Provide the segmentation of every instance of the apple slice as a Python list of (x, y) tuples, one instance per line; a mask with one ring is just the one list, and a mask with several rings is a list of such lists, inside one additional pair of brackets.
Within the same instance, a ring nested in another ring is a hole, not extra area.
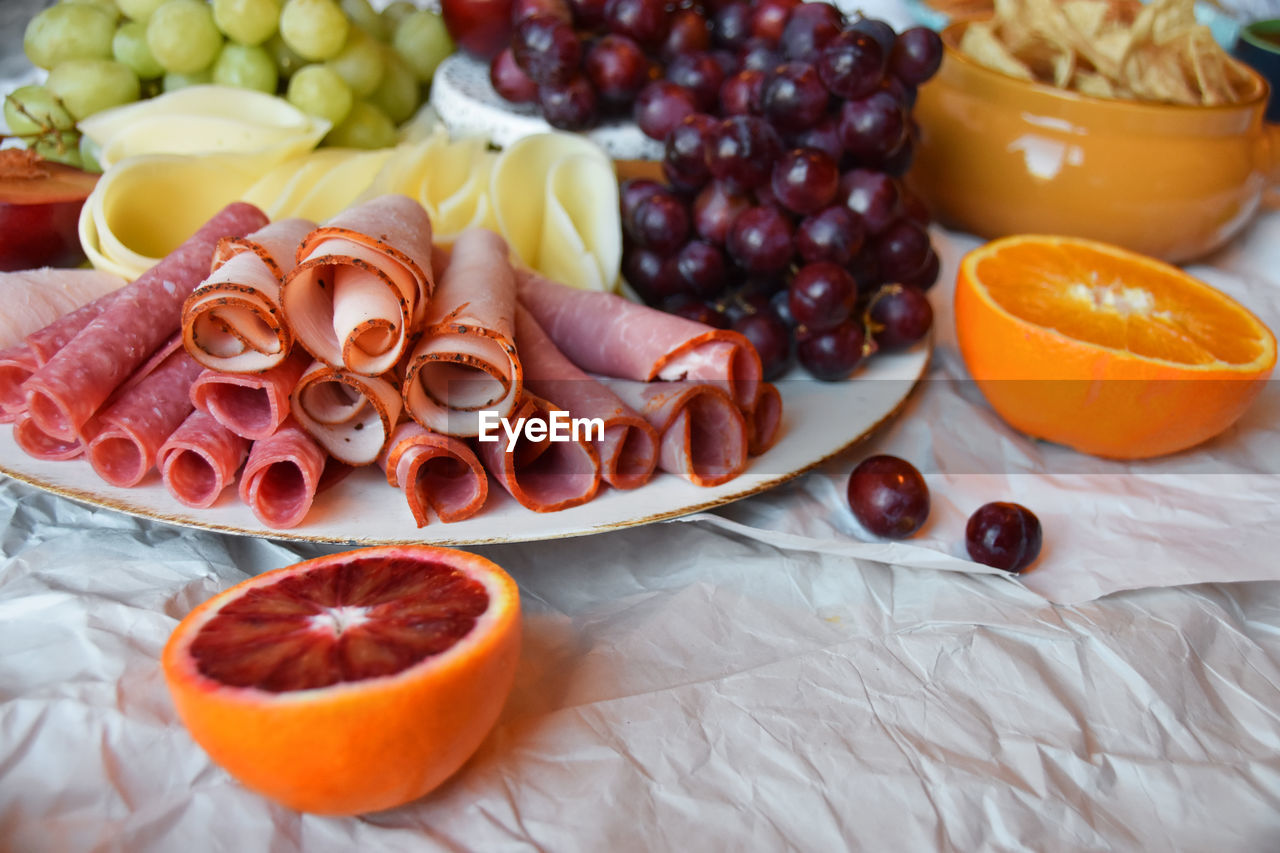
[(78, 220), (81, 208), (97, 182), (98, 175), (58, 163), (43, 160), (33, 152), (19, 149), (2, 149), (0, 153), (0, 271), (13, 271), (47, 266), (68, 267), (79, 265), (85, 259), (78, 233)]

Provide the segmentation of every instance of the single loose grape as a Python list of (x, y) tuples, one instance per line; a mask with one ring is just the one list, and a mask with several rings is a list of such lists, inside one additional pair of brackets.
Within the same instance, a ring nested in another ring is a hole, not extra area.
[(281, 10), (279, 0), (212, 0), (212, 9), (216, 25), (229, 38), (241, 44), (249, 46), (260, 45), (276, 33)]
[(323, 61), (336, 56), (345, 44), (350, 30), (350, 23), (339, 5), (333, 0), (286, 0), (279, 21), (279, 30), (286, 44), (304, 58), (313, 61)]
[(1012, 573), (1020, 573), (1035, 561), (1042, 547), (1042, 530), (1038, 518), (1027, 507), (1011, 502), (991, 502), (982, 506), (972, 514), (966, 525), (966, 548), (972, 560)]
[(392, 39), (394, 48), (422, 82), (430, 81), (438, 64), (455, 50), (441, 15), (425, 10), (418, 10), (405, 17), (396, 29)]
[(117, 29), (113, 38), (112, 49), (114, 58), (128, 66), (143, 80), (153, 79), (161, 76), (166, 72), (149, 49), (146, 36), (147, 24), (136, 21), (128, 21)]
[(23, 46), (28, 59), (38, 67), (51, 70), (64, 61), (79, 59), (109, 59), (112, 54), (112, 39), (115, 27), (115, 21), (103, 11), (89, 4), (63, 3), (43, 10), (31, 19), (24, 33)]
[(912, 464), (898, 457), (887, 455), (876, 455), (863, 460), (852, 472), (848, 480), (847, 495), (850, 506), (857, 520), (873, 534), (887, 538), (904, 539), (917, 532), (927, 519), (930, 509), (929, 490), (922, 475)]
[(222, 47), (223, 38), (215, 23), (211, 9), (203, 0), (167, 0), (150, 17), (147, 23), (147, 43), (154, 57), (167, 72), (190, 74), (211, 66)]
[(70, 130), (74, 128), (75, 121), (60, 102), (44, 85), (32, 85), (21, 86), (4, 98), (4, 118), (11, 133), (21, 136), (31, 136), (56, 130)]
[(399, 124), (409, 119), (414, 113), (420, 102), (419, 83), (415, 74), (393, 49), (384, 46), (384, 72), (377, 88), (367, 100), (381, 109), (394, 123)]
[(348, 85), (357, 98), (369, 97), (377, 88), (384, 74), (385, 66), (383, 45), (359, 27), (351, 29), (347, 42), (337, 56), (327, 61), (326, 65), (336, 72)]
[(106, 109), (136, 101), (140, 95), (140, 85), (137, 75), (124, 63), (103, 59), (80, 59), (63, 62), (50, 72), (46, 82), (47, 89), (61, 101), (70, 115), (77, 121)]
[(344, 120), (351, 110), (354, 98), (349, 86), (331, 69), (319, 63), (300, 68), (290, 79), (286, 94), (287, 100), (307, 114), (328, 120), (336, 126)]
[(325, 145), (336, 147), (371, 149), (390, 147), (396, 143), (396, 130), (394, 124), (381, 110), (365, 101), (356, 101), (352, 106), (345, 120), (331, 130), (324, 140)]
[(276, 94), (278, 82), (278, 74), (273, 58), (262, 46), (250, 46), (229, 42), (223, 48), (213, 66), (212, 73), (212, 80), (215, 84), (259, 91), (269, 94)]

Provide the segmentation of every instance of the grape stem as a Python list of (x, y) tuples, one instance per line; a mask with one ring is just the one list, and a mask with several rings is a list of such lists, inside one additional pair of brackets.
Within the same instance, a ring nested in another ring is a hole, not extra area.
[[(39, 127), (37, 131), (25, 134), (0, 134), (0, 142), (15, 139), (22, 140), (28, 148), (34, 143), (52, 141), (59, 155), (68, 152), (65, 134), (73, 134), (78, 140), (79, 132), (75, 130), (60, 131), (46, 116), (43, 120), (29, 111), (25, 105), (10, 94), (6, 94), (4, 99), (6, 104), (11, 104), (18, 113)], [(65, 105), (60, 97), (52, 96), (58, 107), (65, 109)]]

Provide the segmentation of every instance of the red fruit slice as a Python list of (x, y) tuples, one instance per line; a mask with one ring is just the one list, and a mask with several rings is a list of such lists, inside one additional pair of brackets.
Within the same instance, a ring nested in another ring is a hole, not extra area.
[(0, 149), (0, 271), (11, 271), (48, 266), (71, 267), (84, 260), (78, 233), (78, 221), (81, 208), (94, 187), (99, 176), (62, 164), (44, 161), (32, 152), (18, 149)]

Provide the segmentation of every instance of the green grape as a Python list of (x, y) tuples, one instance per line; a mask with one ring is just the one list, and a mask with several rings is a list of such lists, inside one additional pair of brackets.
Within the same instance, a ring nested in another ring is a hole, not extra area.
[(164, 75), (162, 85), (162, 92), (169, 92), (191, 86), (211, 84), (212, 80), (212, 68), (209, 67), (190, 74), (186, 74), (169, 72)]
[(269, 94), (275, 94), (277, 90), (278, 75), (275, 63), (269, 53), (261, 46), (250, 46), (229, 42), (223, 48), (213, 66), (212, 73), (212, 81), (216, 84), (260, 91)]
[(138, 77), (131, 68), (117, 61), (100, 59), (78, 59), (61, 63), (49, 73), (45, 85), (54, 96), (60, 99), (68, 112), (77, 121), (106, 109), (136, 101), (141, 96)]
[(81, 3), (65, 3), (46, 8), (31, 19), (24, 33), (23, 46), (28, 59), (38, 67), (51, 70), (63, 61), (78, 59), (110, 59), (115, 22), (109, 15), (92, 5)]
[(382, 10), (380, 17), (384, 20), (386, 33), (391, 34), (399, 27), (404, 18), (416, 11), (417, 7), (409, 0), (394, 0)]
[(78, 145), (82, 163), (81, 167), (86, 171), (98, 173), (104, 172), (98, 158), (100, 150), (96, 143), (90, 137), (82, 134)]
[(352, 106), (346, 118), (325, 136), (322, 144), (333, 147), (372, 149), (383, 148), (393, 146), (396, 141), (396, 129), (390, 118), (377, 107), (365, 101), (356, 101)]
[(361, 29), (357, 27), (351, 29), (346, 45), (338, 55), (325, 64), (335, 72), (349, 85), (355, 97), (362, 98), (369, 96), (375, 91), (384, 74), (383, 46), (371, 36)]
[(135, 21), (127, 21), (116, 30), (113, 40), (113, 57), (128, 66), (143, 80), (156, 78), (164, 75), (164, 68), (157, 62), (148, 45), (146, 36), (147, 24)]
[(395, 49), (423, 83), (430, 81), (438, 64), (453, 52), (454, 46), (440, 15), (426, 10), (418, 10), (405, 17), (395, 31), (392, 43)]
[(44, 160), (60, 163), (77, 168), (82, 168), (84, 163), (79, 146), (79, 133), (71, 131), (64, 131), (51, 136), (42, 137), (29, 147)]
[(222, 48), (223, 38), (214, 21), (211, 9), (203, 0), (166, 0), (151, 16), (147, 24), (147, 43), (159, 64), (168, 72), (190, 74), (210, 66)]
[(260, 45), (277, 32), (280, 9), (280, 0), (212, 0), (212, 9), (216, 25), (229, 38), (244, 45)]
[(279, 21), (280, 32), (286, 44), (304, 58), (313, 61), (323, 61), (334, 57), (341, 51), (347, 39), (350, 24), (339, 5), (333, 0), (286, 0)]
[(166, 1), (164, 0), (116, 0), (116, 4), (122, 13), (134, 21), (147, 22), (156, 9)]
[(76, 3), (93, 6), (98, 8), (109, 16), (113, 22), (117, 22), (121, 15), (121, 12), (114, 0), (61, 0), (62, 3)]
[(326, 119), (336, 126), (346, 118), (352, 107), (354, 98), (349, 87), (336, 72), (323, 65), (315, 64), (305, 66), (297, 71), (289, 81), (286, 97), (289, 102), (307, 114)]
[(368, 0), (340, 0), (341, 7), (351, 22), (374, 38), (380, 40), (385, 40), (389, 32), (384, 21), (378, 12), (374, 10)]
[(405, 121), (413, 115), (420, 102), (420, 86), (415, 74), (393, 49), (384, 46), (385, 69), (380, 84), (368, 100), (380, 109), (397, 125)]
[(267, 41), (265, 46), (275, 63), (281, 77), (288, 78), (299, 69), (308, 63), (286, 44), (278, 32)]
[(27, 85), (18, 88), (5, 97), (3, 114), (10, 131), (18, 136), (31, 136), (56, 130), (72, 130), (75, 125), (74, 120), (63, 106), (44, 85)]

